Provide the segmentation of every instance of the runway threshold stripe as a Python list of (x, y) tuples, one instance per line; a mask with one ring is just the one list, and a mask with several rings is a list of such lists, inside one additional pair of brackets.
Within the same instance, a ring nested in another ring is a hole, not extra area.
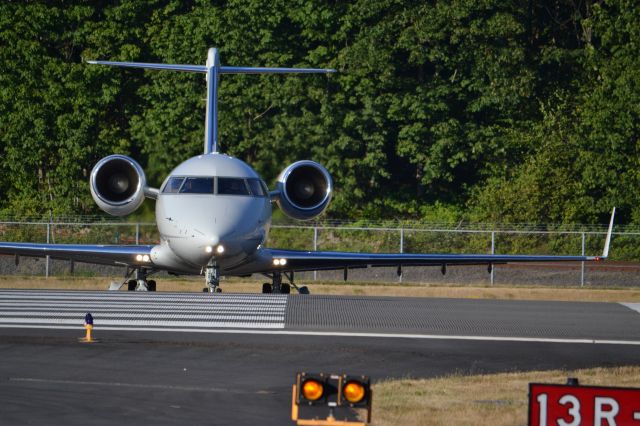
[[(231, 334), (273, 335), (331, 337), (376, 338), (412, 339), (423, 340), (450, 340), (473, 341), (511, 342), (534, 343), (586, 344), (603, 345), (619, 345), (640, 346), (640, 341), (613, 340), (603, 339), (569, 339), (547, 338), (511, 337), (487, 336), (466, 336), (444, 335), (414, 334), (368, 333), (306, 331), (280, 330), (270, 330), (252, 329), (248, 327), (244, 329), (235, 329), (231, 328), (221, 329), (192, 329), (149, 327), (122, 327), (106, 326), (104, 327), (97, 327), (93, 330), (117, 331), (166, 332), (192, 333)], [(20, 324), (2, 325), (6, 328), (25, 328), (82, 330), (82, 327), (74, 326), (43, 326)]]
[[(253, 329), (257, 330), (264, 329), (284, 329), (284, 323), (275, 323), (263, 322), (259, 323), (251, 322), (204, 322), (200, 323), (173, 321), (151, 322), (150, 326), (156, 327), (141, 327), (139, 322), (127, 326), (126, 321), (105, 321), (103, 323), (113, 325), (102, 326), (93, 330), (130, 331), (151, 331), (155, 329), (166, 331), (179, 331), (200, 332), (204, 330), (231, 329)], [(84, 327), (76, 325), (77, 321), (71, 321), (51, 321), (52, 325), (41, 325), (28, 321), (21, 321), (14, 323), (1, 324), (0, 328), (17, 328), (40, 329), (65, 329), (84, 330)], [(183, 328), (191, 326), (195, 328)]]
[(59, 296), (31, 295), (19, 296), (0, 294), (0, 300), (7, 302), (14, 300), (26, 302), (28, 301), (39, 302), (49, 302), (54, 303), (58, 301), (63, 302), (84, 302), (88, 301), (107, 302), (129, 302), (165, 303), (174, 302), (200, 304), (218, 304), (241, 303), (259, 304), (280, 305), (284, 305), (288, 302), (286, 298), (251, 298), (231, 297), (209, 298), (205, 296), (197, 298), (161, 297), (149, 296), (126, 296), (114, 298), (115, 297), (93, 296)]
[(92, 302), (58, 302), (54, 303), (50, 302), (20, 302), (0, 302), (0, 309), (35, 308), (68, 308), (85, 309), (85, 307), (93, 307), (139, 309), (147, 309), (151, 308), (158, 309), (198, 309), (202, 310), (211, 309), (223, 309), (227, 310), (238, 309), (254, 309), (285, 310), (287, 305), (257, 304), (212, 304), (208, 305), (198, 304), (168, 304), (146, 303), (148, 304), (120, 302), (122, 303), (106, 302), (102, 303)]
[[(108, 318), (118, 319), (123, 317), (126, 321), (153, 320), (221, 320), (234, 321), (238, 320), (251, 321), (284, 321), (284, 315), (256, 315), (248, 314), (244, 315), (240, 312), (222, 314), (209, 313), (211, 314), (190, 314), (168, 313), (161, 314), (155, 313), (129, 313), (125, 314), (94, 311), (92, 315), (95, 321), (103, 321)], [(8, 320), (27, 318), (38, 318), (41, 323), (44, 319), (69, 318), (84, 318), (84, 313), (64, 312), (57, 313), (45, 312), (0, 312), (0, 324)]]
[[(217, 307), (209, 309), (201, 307), (159, 307), (155, 308), (129, 306), (115, 307), (98, 305), (94, 306), (87, 305), (85, 306), (65, 307), (40, 306), (14, 306), (10, 307), (11, 311), (20, 311), (21, 314), (26, 311), (32, 311), (36, 309), (40, 312), (82, 312), (83, 314), (87, 312), (118, 312), (124, 315), (133, 312), (143, 312), (153, 314), (180, 313), (207, 314), (218, 314), (239, 313), (246, 314), (248, 313), (266, 315), (279, 314), (283, 314), (287, 311), (283, 308), (266, 308), (254, 307), (244, 308), (236, 307), (232, 308), (224, 307)], [(10, 311), (0, 310), (1, 315)]]

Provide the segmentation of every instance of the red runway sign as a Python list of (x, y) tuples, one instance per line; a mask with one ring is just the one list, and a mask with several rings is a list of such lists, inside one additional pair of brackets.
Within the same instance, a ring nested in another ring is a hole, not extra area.
[(531, 383), (529, 393), (529, 426), (640, 426), (640, 389), (634, 388), (601, 387), (589, 386), (575, 386)]

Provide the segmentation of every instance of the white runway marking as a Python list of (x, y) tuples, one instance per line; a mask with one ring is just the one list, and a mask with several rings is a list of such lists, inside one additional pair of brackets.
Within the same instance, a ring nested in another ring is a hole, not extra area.
[(640, 303), (619, 303), (622, 305), (639, 313), (640, 313)]
[(97, 292), (23, 291), (0, 291), (0, 327), (15, 327), (20, 326), (45, 328), (49, 326), (66, 327), (75, 325), (81, 327), (86, 313), (90, 311), (97, 327), (112, 326), (124, 329), (146, 327), (193, 329), (232, 328), (283, 329), (287, 302), (286, 295), (249, 295), (235, 294), (223, 295), (193, 294), (189, 295), (153, 293)]
[[(423, 340), (451, 340), (474, 341), (509, 342), (539, 343), (582, 344), (607, 345), (617, 345), (640, 346), (640, 341), (613, 340), (599, 339), (571, 339), (549, 338), (509, 337), (487, 336), (432, 335), (428, 334), (361, 333), (353, 332), (311, 331), (279, 330), (237, 329), (205, 329), (183, 328), (135, 327), (121, 327), (105, 326), (103, 327), (95, 327), (94, 330), (119, 331), (164, 332), (193, 333), (231, 334), (300, 336), (366, 338), (414, 339)], [(7, 324), (1, 326), (7, 328), (67, 329), (72, 330), (82, 330), (83, 327), (58, 325), (41, 326), (20, 324), (14, 325)]]

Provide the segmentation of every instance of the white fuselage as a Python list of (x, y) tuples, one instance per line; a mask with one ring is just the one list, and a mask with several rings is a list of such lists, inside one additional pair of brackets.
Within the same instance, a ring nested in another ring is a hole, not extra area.
[(259, 248), (267, 238), (271, 220), (271, 202), (266, 187), (254, 170), (241, 160), (222, 154), (214, 153), (194, 157), (182, 163), (171, 172), (160, 189), (156, 202), (156, 219), (161, 241), (152, 251), (152, 263), (188, 273), (198, 273), (213, 261), (223, 274), (230, 272), (235, 275), (243, 273), (243, 265), (256, 262)]

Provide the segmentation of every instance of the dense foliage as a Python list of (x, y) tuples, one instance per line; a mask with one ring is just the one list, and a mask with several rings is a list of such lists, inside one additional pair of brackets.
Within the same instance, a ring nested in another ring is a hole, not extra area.
[(0, 209), (6, 214), (35, 216), (96, 213), (88, 188), (88, 173), (99, 158), (112, 153), (124, 153), (139, 159), (153, 185), (159, 185), (171, 167), (203, 150), (204, 82), (201, 75), (117, 69), (83, 64), (86, 59), (203, 64), (208, 46), (220, 47), (223, 64), (254, 66), (305, 66), (338, 68), (339, 74), (328, 76), (223, 76), (220, 97), (221, 149), (248, 162), (270, 183), (286, 164), (306, 157), (325, 164), (335, 178), (337, 192), (328, 214), (334, 217), (411, 218), (442, 221), (465, 220), (500, 222), (604, 222), (612, 205), (619, 205), (624, 222), (640, 223), (639, 158), (640, 98), (640, 9), (633, 0), (575, 1), (462, 0), (442, 2), (383, 0), (324, 1), (314, 0), (233, 0), (222, 2), (173, 0), (67, 1), (6, 1), (0, 3)]

